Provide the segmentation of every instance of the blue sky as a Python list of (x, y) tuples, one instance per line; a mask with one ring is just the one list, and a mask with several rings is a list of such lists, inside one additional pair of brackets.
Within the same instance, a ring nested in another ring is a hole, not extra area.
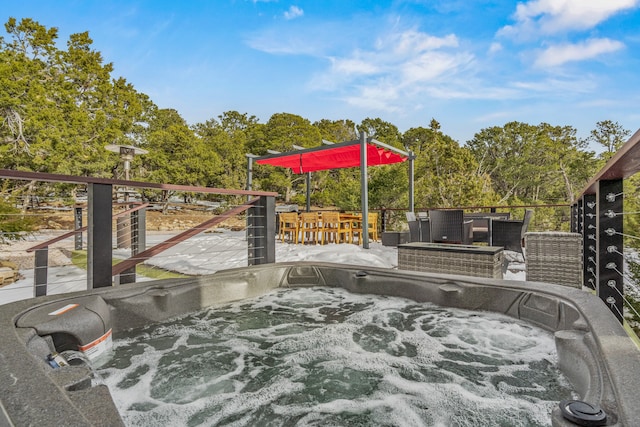
[(441, 130), (463, 144), (481, 129), (514, 121), (572, 126), (585, 138), (600, 120), (614, 120), (633, 133), (640, 127), (640, 0), (417, 0), (375, 1), (349, 0), (258, 0), (164, 1), (0, 0), (1, 19), (31, 17), (47, 27), (58, 27), (62, 48), (70, 34), (87, 31), (105, 60), (115, 65), (114, 77), (124, 77), (162, 108), (174, 108), (191, 124), (206, 121), (232, 109), (255, 116), (264, 124), (273, 113), (294, 113), (311, 120), (380, 118), (394, 124), (403, 132), (412, 127), (427, 126), (433, 117), (441, 123)]

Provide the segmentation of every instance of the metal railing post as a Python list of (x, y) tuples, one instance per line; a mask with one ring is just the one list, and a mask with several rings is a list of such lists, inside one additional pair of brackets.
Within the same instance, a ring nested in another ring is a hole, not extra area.
[[(130, 213), (131, 241), (131, 256), (134, 257), (138, 254), (146, 249), (146, 211), (144, 207), (143, 209), (136, 210)], [(122, 272), (116, 276), (116, 283), (119, 284), (136, 283), (136, 268), (135, 266)]]
[[(79, 230), (83, 227), (82, 214), (82, 207), (76, 206), (74, 209), (74, 229)], [(83, 242), (82, 232), (77, 232), (74, 237), (74, 250), (82, 250), (82, 246)]]
[(112, 184), (105, 184), (89, 183), (88, 188), (88, 243), (87, 266), (87, 289), (112, 286), (112, 189)]
[(599, 180), (597, 190), (597, 232), (598, 242), (597, 246), (598, 256), (597, 261), (598, 281), (597, 294), (611, 310), (616, 318), (623, 323), (624, 292), (622, 271), (624, 262), (623, 254), (623, 180), (618, 178), (613, 180)]
[(583, 285), (594, 290), (597, 288), (597, 260), (598, 256), (597, 243), (597, 229), (596, 194), (588, 194), (583, 196), (580, 202), (581, 212), (578, 228), (578, 232), (583, 234)]
[(385, 208), (381, 208), (381, 215), (380, 213), (381, 221), (381, 232), (385, 232), (386, 230), (386, 217), (387, 211)]
[(132, 233), (133, 237), (132, 244), (132, 254), (136, 255), (146, 249), (146, 208), (142, 208), (131, 213)]
[(35, 250), (34, 282), (34, 297), (37, 297), (47, 295), (48, 266), (48, 247)]
[(271, 196), (261, 196), (259, 202), (253, 207), (248, 210), (247, 223), (248, 265), (257, 265), (275, 262), (275, 238), (276, 234), (275, 197)]

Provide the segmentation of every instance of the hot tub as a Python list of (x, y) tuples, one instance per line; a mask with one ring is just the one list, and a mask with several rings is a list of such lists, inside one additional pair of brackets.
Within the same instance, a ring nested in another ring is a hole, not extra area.
[(606, 425), (634, 426), (640, 418), (640, 407), (637, 403), (637, 391), (640, 386), (640, 352), (597, 296), (576, 289), (541, 283), (508, 281), (402, 271), (337, 264), (304, 262), (275, 264), (221, 271), (212, 275), (197, 278), (153, 281), (71, 294), (44, 297), (0, 306), (0, 350), (2, 379), (0, 425), (45, 425), (54, 423), (66, 425), (123, 425), (106, 385), (93, 385), (91, 368), (84, 364), (57, 367), (56, 353), (80, 349), (91, 358), (108, 349), (110, 339), (131, 328), (142, 327), (217, 304), (260, 296), (279, 287), (339, 286), (352, 293), (398, 296), (421, 302), (430, 302), (440, 306), (503, 313), (555, 333), (559, 367), (583, 402), (572, 402), (573, 406), (557, 407), (552, 414), (552, 425), (563, 426), (577, 425), (567, 419), (566, 412), (588, 412), (577, 416), (589, 418), (593, 407), (607, 415)]

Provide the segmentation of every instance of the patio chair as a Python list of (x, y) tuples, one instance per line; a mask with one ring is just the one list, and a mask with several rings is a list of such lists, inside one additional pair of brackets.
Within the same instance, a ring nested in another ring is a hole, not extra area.
[(299, 221), (298, 214), (294, 212), (284, 212), (279, 214), (279, 231), (280, 239), (283, 243), (287, 234), (289, 237), (289, 241), (293, 243), (297, 243), (298, 241)]
[(409, 228), (410, 236), (410, 242), (430, 242), (430, 237), (429, 220), (425, 212), (420, 212), (417, 218), (414, 212), (406, 212), (406, 215)]
[(323, 212), (321, 216), (321, 225), (320, 230), (321, 238), (321, 244), (325, 244), (325, 240), (329, 242), (339, 243), (341, 240), (341, 225), (340, 216), (339, 212)]
[(524, 236), (533, 215), (533, 210), (526, 210), (523, 220), (508, 220), (494, 219), (491, 223), (491, 246), (503, 246), (507, 250), (508, 250), (524, 254), (523, 248), (524, 244)]
[(318, 236), (320, 232), (320, 217), (318, 212), (303, 212), (299, 214), (300, 222), (299, 229), (301, 236), (301, 243), (304, 244), (306, 240), (312, 241), (317, 244), (318, 240)]
[(418, 220), (420, 231), (420, 242), (431, 242), (430, 222), (426, 212), (419, 212), (418, 216)]
[(410, 234), (410, 242), (415, 242), (420, 241), (420, 225), (418, 221), (414, 212), (406, 212), (406, 216)]
[(367, 215), (368, 221), (368, 231), (370, 239), (374, 241), (378, 241), (379, 240), (378, 229), (378, 213), (373, 212), (375, 213), (368, 213), (368, 217)]
[(473, 240), (473, 220), (465, 221), (463, 210), (459, 209), (455, 210), (429, 210), (430, 241), (438, 243), (453, 243), (471, 245)]
[(464, 216), (465, 220), (473, 220), (473, 242), (480, 242), (490, 244), (491, 242), (491, 224), (493, 220), (501, 219), (510, 220), (510, 213), (485, 212), (476, 212), (472, 213), (465, 213)]
[(349, 242), (354, 243), (363, 244), (363, 233), (364, 233), (361, 214), (345, 214), (344, 220), (346, 220), (345, 225), (349, 230), (347, 238), (348, 238)]

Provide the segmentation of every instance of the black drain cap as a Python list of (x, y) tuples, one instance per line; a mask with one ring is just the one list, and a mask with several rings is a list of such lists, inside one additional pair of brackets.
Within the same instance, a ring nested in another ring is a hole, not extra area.
[(599, 406), (582, 401), (576, 400), (564, 400), (559, 403), (562, 414), (565, 418), (580, 426), (593, 427), (605, 425), (607, 416), (606, 414)]

